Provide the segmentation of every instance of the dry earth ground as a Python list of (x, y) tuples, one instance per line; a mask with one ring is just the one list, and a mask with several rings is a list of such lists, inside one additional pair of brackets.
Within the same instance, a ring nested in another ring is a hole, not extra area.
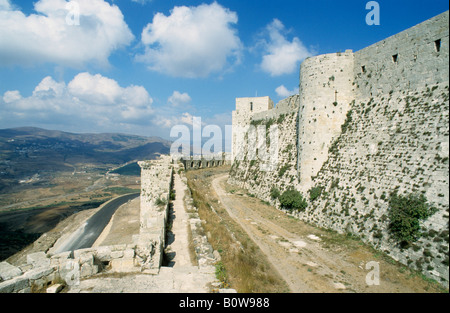
[[(228, 174), (212, 169), (188, 172), (188, 177), (195, 180), (196, 187), (202, 190), (217, 211), (222, 207), (260, 249), (279, 276), (285, 280), (291, 292), (318, 292), (401, 293), (443, 292), (442, 288), (436, 283), (425, 279), (419, 274), (414, 272), (383, 254), (362, 243), (359, 239), (350, 237), (314, 227), (294, 218), (250, 195), (246, 191), (227, 183)], [(373, 279), (373, 267), (365, 267), (368, 263), (373, 261), (379, 264), (379, 285), (367, 285), (366, 278)]]

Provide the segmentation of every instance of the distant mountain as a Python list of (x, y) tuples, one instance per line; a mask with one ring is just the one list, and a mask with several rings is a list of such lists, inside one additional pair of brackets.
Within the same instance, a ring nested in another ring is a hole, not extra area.
[(92, 134), (78, 134), (31, 127), (21, 127), (23, 128), (0, 129), (0, 191), (12, 182), (40, 172), (65, 171), (73, 171), (74, 167), (84, 164), (105, 165), (119, 165), (134, 160), (154, 159), (160, 154), (169, 154), (171, 142), (158, 137), (147, 137), (116, 133)]

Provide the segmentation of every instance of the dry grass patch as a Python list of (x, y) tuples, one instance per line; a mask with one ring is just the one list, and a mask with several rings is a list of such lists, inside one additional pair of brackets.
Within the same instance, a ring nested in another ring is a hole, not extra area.
[(206, 222), (203, 226), (205, 232), (212, 247), (220, 253), (221, 257), (221, 262), (216, 265), (216, 275), (222, 280), (224, 284), (241, 292), (263, 293), (288, 292), (289, 290), (286, 283), (278, 275), (269, 263), (266, 257), (257, 246), (240, 227), (229, 216), (217, 199), (215, 194), (211, 187), (212, 175), (221, 174), (227, 172), (229, 168), (218, 168), (216, 169), (207, 169), (187, 172), (188, 184), (194, 200), (194, 206), (198, 208), (198, 213), (201, 219)]

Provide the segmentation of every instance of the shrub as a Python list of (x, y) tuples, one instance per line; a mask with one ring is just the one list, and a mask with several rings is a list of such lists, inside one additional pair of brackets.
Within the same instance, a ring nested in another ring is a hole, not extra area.
[(310, 197), (310, 200), (313, 201), (319, 197), (321, 195), (322, 191), (323, 188), (321, 186), (317, 186), (312, 188), (309, 190)]
[(278, 173), (278, 176), (281, 177), (285, 174), (285, 172), (291, 167), (289, 166), (291, 165), (287, 164), (282, 167), (280, 169)]
[(307, 207), (307, 203), (306, 201), (300, 193), (299, 191), (291, 189), (284, 192), (279, 198), (281, 206), (285, 209), (292, 211), (296, 210), (297, 211), (302, 211)]
[(346, 119), (344, 123), (344, 124), (341, 125), (341, 132), (343, 133), (347, 131), (345, 130), (347, 130), (349, 126), (352, 121), (352, 111), (351, 109), (347, 112), (346, 117)]
[(164, 198), (158, 197), (155, 202), (156, 205), (161, 207), (165, 207), (163, 206), (167, 205), (167, 200)]
[(280, 196), (280, 192), (277, 187), (272, 187), (270, 191), (270, 195), (272, 199), (278, 199)]
[(389, 202), (389, 220), (390, 218), (389, 230), (399, 242), (401, 246), (405, 247), (418, 240), (421, 236), (420, 227), (420, 221), (429, 217), (436, 212), (436, 208), (430, 208), (424, 195), (417, 196), (412, 194), (405, 196), (401, 196), (395, 192), (391, 194)]

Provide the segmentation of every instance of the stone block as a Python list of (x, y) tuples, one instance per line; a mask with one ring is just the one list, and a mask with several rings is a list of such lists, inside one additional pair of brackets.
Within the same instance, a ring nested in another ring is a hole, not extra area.
[(135, 262), (134, 258), (123, 258), (121, 259), (113, 259), (111, 262), (111, 271), (116, 272), (131, 272), (139, 270), (139, 268), (135, 266)]
[(134, 258), (135, 254), (135, 253), (134, 249), (127, 249), (124, 251), (123, 258)]
[(59, 293), (64, 287), (64, 285), (62, 284), (56, 284), (51, 286), (46, 289), (46, 293)]
[(94, 254), (90, 252), (89, 253), (85, 253), (80, 255), (79, 258), (79, 263), (82, 265), (88, 265), (92, 266), (94, 263)]
[(36, 268), (39, 267), (43, 267), (50, 266), (50, 260), (47, 256), (45, 252), (35, 252), (37, 253), (28, 254), (27, 257), (27, 263), (32, 265), (32, 266)]
[(34, 267), (30, 264), (23, 264), (19, 266), (20, 269), (23, 273), (28, 271), (32, 269)]
[(74, 258), (78, 258), (82, 255), (84, 254), (91, 253), (91, 254), (95, 252), (95, 249), (91, 248), (84, 248), (86, 249), (82, 249), (76, 250), (74, 252)]
[(12, 265), (7, 262), (1, 262), (0, 265), (0, 280), (4, 280), (2, 281), (8, 280), (21, 275), (23, 273), (22, 272), (19, 268)]
[(65, 251), (67, 252), (62, 252), (54, 255), (50, 257), (52, 258), (50, 259), (67, 259), (71, 258), (72, 254), (72, 251)]
[(126, 249), (127, 247), (127, 245), (125, 244), (119, 244), (121, 245), (116, 245), (112, 246), (112, 251), (122, 251)]
[(55, 268), (51, 267), (39, 267), (25, 273), (24, 276), (25, 277), (31, 280), (36, 280), (49, 275), (55, 271)]
[(80, 273), (80, 277), (83, 278), (89, 277), (93, 275), (98, 273), (98, 266), (96, 265), (92, 265), (88, 263), (83, 263), (85, 264), (81, 265)]
[(0, 293), (8, 293), (17, 292), (27, 288), (31, 285), (29, 279), (23, 276), (19, 276), (4, 282), (0, 283)]
[(121, 249), (120, 251), (115, 251), (111, 252), (111, 257), (114, 261), (114, 259), (118, 259), (123, 257), (124, 253)]
[(95, 258), (102, 262), (111, 260), (111, 247), (109, 246), (101, 246), (96, 249)]

